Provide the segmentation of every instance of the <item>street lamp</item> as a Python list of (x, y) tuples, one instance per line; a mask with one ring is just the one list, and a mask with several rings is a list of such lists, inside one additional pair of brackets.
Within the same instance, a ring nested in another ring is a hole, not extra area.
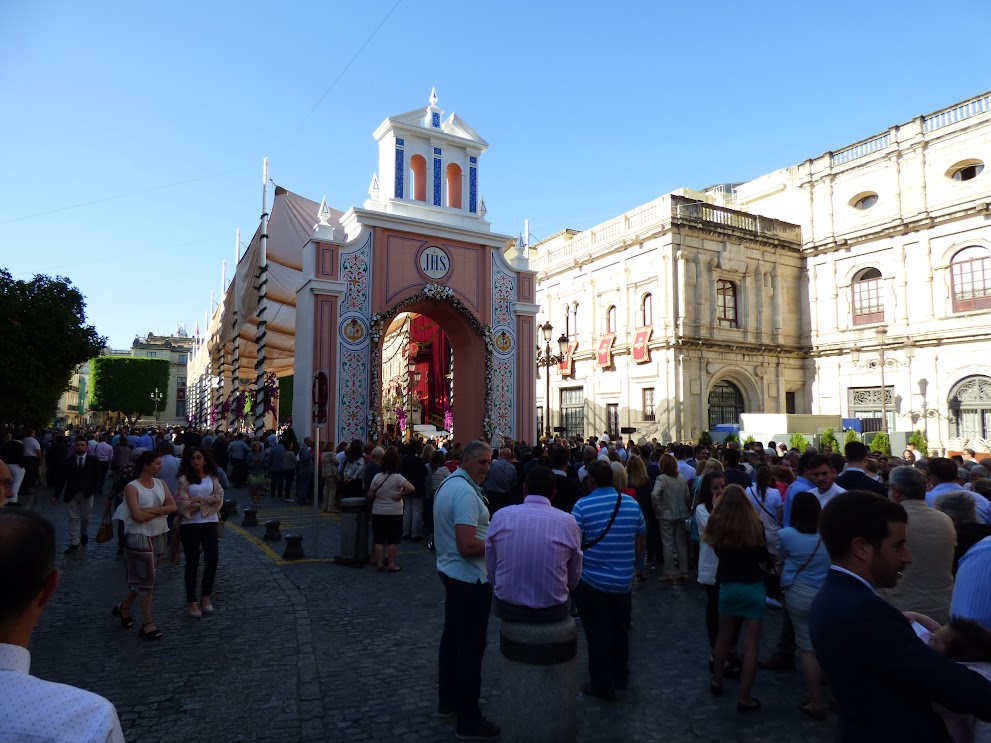
[[(870, 368), (878, 367), (880, 373), (881, 392), (880, 396), (882, 427), (882, 432), (888, 434), (887, 403), (887, 398), (885, 382), (885, 370), (888, 365), (897, 366), (897, 361), (886, 357), (886, 338), (888, 330), (884, 325), (875, 329), (878, 342), (878, 360), (871, 359), (865, 363)], [(907, 340), (902, 347), (907, 364), (910, 365), (915, 351), (915, 341)], [(855, 366), (859, 365), (862, 353), (860, 346), (854, 345), (850, 350), (850, 357)]]
[(551, 353), (551, 347), (550, 343), (553, 331), (553, 327), (549, 321), (540, 327), (545, 343), (543, 350), (538, 344), (537, 349), (538, 355), (536, 361), (539, 373), (539, 367), (545, 367), (545, 378), (546, 382), (545, 393), (545, 434), (549, 441), (551, 435), (550, 392), (550, 371), (551, 367), (559, 365), (566, 355), (569, 343), (568, 335), (562, 334), (557, 340), (560, 353), (555, 355)]
[(156, 387), (153, 393), (150, 394), (150, 398), (154, 401), (154, 411), (156, 426), (158, 425), (160, 412), (159, 410), (159, 406), (164, 397), (157, 387)]

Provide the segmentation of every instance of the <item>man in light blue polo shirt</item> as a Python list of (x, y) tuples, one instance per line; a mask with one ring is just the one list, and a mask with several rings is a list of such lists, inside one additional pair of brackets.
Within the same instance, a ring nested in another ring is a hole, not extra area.
[(578, 500), (572, 511), (582, 535), (583, 563), (581, 579), (574, 594), (587, 640), (590, 682), (581, 686), (583, 693), (608, 700), (616, 699), (616, 689), (625, 689), (628, 683), (628, 633), (631, 611), (631, 595), (635, 566), (642, 559), (645, 548), (646, 523), (639, 505), (631, 496), (618, 494), (614, 487), (610, 462), (597, 459), (586, 466), (590, 493)]
[(950, 619), (968, 619), (978, 622), (987, 629), (991, 630), (991, 571), (991, 537), (986, 537), (970, 548), (959, 561), (950, 607)]
[(485, 555), (485, 539), (489, 525), (489, 510), (482, 497), (481, 484), (486, 480), (493, 452), (487, 443), (472, 440), (464, 447), (459, 466), (437, 489), (434, 496), (434, 533), (437, 569), (446, 591), (444, 628), (439, 649), (438, 689), (439, 693), (438, 715), (445, 718), (457, 714), (457, 738), (472, 740), (497, 739), (501, 728), (483, 717), (479, 706), (482, 660), (486, 644), (486, 634), (492, 599), (492, 587), (487, 578)]
[[(958, 466), (953, 460), (942, 457), (934, 457), (927, 460), (929, 480), (932, 486), (925, 498), (927, 505), (934, 507), (937, 498), (944, 493), (963, 490), (963, 486), (958, 483)], [(983, 496), (977, 492), (967, 491), (975, 502), (978, 521), (984, 524), (991, 524), (991, 503)]]

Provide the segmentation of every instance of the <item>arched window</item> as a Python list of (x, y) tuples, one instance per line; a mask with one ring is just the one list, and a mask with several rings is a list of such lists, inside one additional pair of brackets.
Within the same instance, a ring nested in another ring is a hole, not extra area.
[(648, 293), (643, 296), (641, 303), (641, 315), (640, 319), (642, 327), (652, 326), (652, 295)]
[(456, 163), (449, 163), (446, 170), (447, 184), (447, 207), (459, 209), (462, 208), (462, 169)]
[(991, 257), (987, 248), (976, 246), (971, 246), (961, 250), (954, 255), (950, 264), (951, 271), (953, 312), (961, 312), (991, 308)]
[(726, 280), (720, 280), (717, 282), (716, 299), (716, 308), (718, 323), (720, 327), (729, 327), (733, 328), (737, 327), (737, 293), (736, 286), (733, 282)]
[(743, 398), (742, 394), (736, 386), (727, 381), (720, 381), (713, 386), (708, 397), (709, 419), (709, 431), (713, 430), (718, 424), (738, 424), (741, 416), (744, 411)]
[(984, 163), (980, 161), (976, 160), (953, 166), (949, 175), (952, 180), (960, 182), (972, 180), (982, 173), (984, 169)]
[(963, 380), (954, 387), (949, 398), (949, 407), (956, 426), (956, 435), (968, 440), (979, 438), (984, 439), (991, 438), (991, 378), (974, 376)]
[(616, 327), (617, 309), (615, 305), (612, 305), (606, 311), (605, 333), (616, 333)]
[(879, 323), (884, 322), (884, 309), (881, 298), (882, 280), (882, 274), (877, 268), (871, 267), (862, 270), (855, 275), (852, 286), (853, 325), (860, 325)]
[(426, 159), (417, 153), (410, 158), (409, 163), (411, 178), (410, 190), (411, 198), (418, 201), (426, 201)]
[(861, 211), (865, 211), (873, 207), (877, 203), (879, 198), (876, 193), (869, 193), (856, 200), (853, 204), (854, 208)]

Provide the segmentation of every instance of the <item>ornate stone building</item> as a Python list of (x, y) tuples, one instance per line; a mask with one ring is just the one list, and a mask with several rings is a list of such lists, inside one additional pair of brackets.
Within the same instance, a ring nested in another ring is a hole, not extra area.
[[(624, 428), (636, 429), (640, 436), (687, 440), (720, 423), (736, 423), (741, 412), (807, 412), (812, 404), (807, 380), (808, 332), (806, 313), (794, 311), (805, 303), (800, 230), (796, 225), (715, 205), (710, 196), (685, 190), (665, 196), (582, 233), (564, 231), (532, 247), (530, 267), (538, 272), (537, 303), (543, 308), (537, 322), (552, 324), (555, 336), (561, 331), (569, 338), (568, 355), (551, 377), (551, 423), (569, 435), (617, 434)], [(538, 428), (545, 430), (545, 384), (537, 384)]]
[[(553, 424), (584, 435), (627, 427), (666, 439), (694, 439), (701, 430), (736, 420), (740, 412), (807, 412), (868, 419), (864, 426), (903, 433), (925, 429), (934, 448), (957, 450), (966, 445), (986, 451), (991, 435), (991, 374), (987, 362), (991, 348), (991, 182), (985, 166), (991, 156), (991, 94), (983, 94), (842, 148), (745, 183), (723, 185), (698, 193), (681, 190), (582, 233), (564, 231), (531, 249), (531, 267), (538, 271), (539, 322), (549, 321), (569, 335), (572, 352), (561, 373), (553, 373), (550, 403)], [(537, 384), (538, 423), (546, 407), (543, 384)]]

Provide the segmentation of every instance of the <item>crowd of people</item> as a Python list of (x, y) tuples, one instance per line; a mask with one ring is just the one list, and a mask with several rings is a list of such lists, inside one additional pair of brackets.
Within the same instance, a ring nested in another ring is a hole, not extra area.
[[(890, 716), (896, 714), (901, 740), (983, 740), (991, 731), (991, 478), (991, 460), (968, 451), (955, 458), (927, 457), (908, 449), (901, 458), (876, 454), (856, 440), (838, 452), (755, 443), (704, 446), (646, 441), (553, 439), (539, 444), (435, 441), (327, 442), (318, 453), (309, 437), (298, 443), (291, 429), (257, 436), (192, 430), (121, 430), (5, 434), (0, 449), (0, 528), (17, 540), (41, 528), (32, 507), (45, 486), (66, 505), (70, 556), (87, 544), (94, 495), (106, 491), (126, 569), (127, 594), (111, 611), (125, 629), (134, 626), (134, 606), (140, 607), (143, 639), (162, 639), (151, 612), (156, 569), (163, 559), (185, 557), (186, 612), (197, 619), (215, 610), (211, 598), (219, 557), (218, 538), (225, 488), (246, 486), (255, 503), (264, 495), (335, 511), (346, 498), (367, 502), (372, 516), (373, 565), (380, 571), (398, 572), (398, 545), (405, 539), (433, 549), (446, 598), (438, 667), (438, 715), (456, 718), (459, 739), (494, 739), (501, 731), (480, 713), (481, 667), (490, 609), (543, 620), (573, 616), (581, 622), (588, 650), (588, 677), (583, 694), (616, 703), (632, 682), (628, 662), (634, 584), (654, 579), (667, 590), (682, 590), (692, 574), (705, 592), (704, 632), (712, 695), (725, 694), (727, 682), (739, 680), (735, 709), (742, 715), (758, 711), (758, 670), (795, 671), (797, 659), (805, 684), (795, 700), (799, 712), (821, 722), (835, 709), (843, 740), (891, 740)], [(37, 613), (55, 586), (13, 584), (0, 618), (24, 609), (24, 596)], [(774, 656), (758, 657), (763, 621), (769, 608), (785, 610)]]

